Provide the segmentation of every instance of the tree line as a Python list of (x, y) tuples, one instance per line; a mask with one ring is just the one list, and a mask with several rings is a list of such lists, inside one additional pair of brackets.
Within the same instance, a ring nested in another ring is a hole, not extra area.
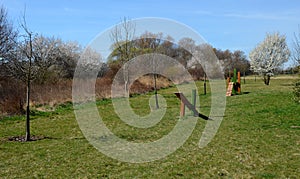
[[(26, 23), (25, 14), (20, 25), (25, 34), (19, 34), (7, 17), (7, 13), (3, 5), (0, 10), (0, 67), (1, 71), (0, 74), (2, 78), (11, 77), (18, 79), (24, 82), (27, 81), (27, 77), (31, 76), (30, 80), (36, 83), (56, 82), (61, 79), (73, 77), (74, 71), (79, 58), (83, 55), (96, 56), (101, 62), (101, 54), (95, 54), (98, 52), (83, 53), (87, 51), (75, 41), (70, 42), (65, 42), (61, 39), (56, 37), (47, 37), (43, 35), (34, 33), (27, 27)], [(98, 76), (103, 76), (111, 70), (115, 72), (108, 73), (111, 77), (126, 61), (144, 53), (159, 53), (164, 54), (176, 59), (185, 66), (196, 79), (200, 79), (204, 73), (202, 66), (192, 68), (188, 67), (188, 62), (192, 57), (190, 50), (197, 49), (197, 45), (193, 39), (187, 38), (180, 39), (177, 44), (173, 43), (174, 39), (166, 34), (146, 32), (137, 38), (134, 35), (134, 26), (126, 21), (124, 27), (113, 30), (111, 36), (115, 43), (111, 46), (112, 52), (109, 57), (107, 62), (100, 71)], [(235, 68), (248, 74), (250, 67), (249, 63), (246, 58), (245, 54), (239, 50), (232, 52), (228, 50), (223, 51), (210, 46), (224, 66), (225, 73), (229, 76), (231, 71)], [(29, 61), (31, 61), (30, 74), (29, 74)]]
[(30, 80), (39, 83), (55, 82), (61, 78), (72, 78), (76, 66), (76, 62), (79, 58), (83, 48), (76, 42), (65, 42), (59, 38), (52, 37), (48, 37), (31, 32), (27, 26), (25, 16), (20, 26), (26, 32), (23, 34), (19, 34), (17, 30), (14, 29), (12, 24), (8, 21), (5, 9), (1, 6), (0, 15), (0, 22), (1, 26), (0, 33), (0, 74), (2, 78), (7, 78), (11, 77), (26, 82), (29, 75), (30, 76)]

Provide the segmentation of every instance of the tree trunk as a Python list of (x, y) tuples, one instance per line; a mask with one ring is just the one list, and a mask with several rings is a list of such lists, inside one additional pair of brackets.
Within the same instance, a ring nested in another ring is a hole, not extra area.
[(154, 90), (155, 94), (155, 99), (156, 105), (156, 109), (159, 109), (158, 99), (157, 92), (157, 83), (156, 85), (157, 78), (157, 74), (153, 74), (154, 76), (154, 88), (155, 92)]
[(124, 90), (126, 96), (128, 94), (129, 97), (129, 88), (128, 90), (129, 77), (127, 65), (128, 64), (124, 63), (123, 68), (123, 73), (124, 85), (125, 89)]
[(27, 93), (26, 104), (27, 102), (26, 111), (26, 132), (25, 141), (30, 141), (30, 80), (28, 80), (27, 83)]
[(25, 141), (30, 141), (31, 137), (30, 136), (30, 101), (31, 85), (31, 75), (32, 61), (33, 51), (32, 42), (32, 38), (31, 33), (27, 33), (29, 34), (29, 44), (30, 48), (29, 57), (29, 64), (27, 78), (27, 99), (26, 116), (26, 132)]
[(204, 95), (206, 95), (206, 73), (204, 73)]
[(269, 85), (270, 79), (270, 75), (264, 75), (264, 81), (265, 85)]
[[(159, 109), (158, 99), (157, 90), (157, 80), (156, 65), (157, 65), (155, 59), (154, 60), (155, 56), (151, 55), (152, 69), (154, 83), (154, 87), (155, 101), (156, 109)], [(153, 47), (151, 48), (154, 49), (155, 52), (155, 48)]]

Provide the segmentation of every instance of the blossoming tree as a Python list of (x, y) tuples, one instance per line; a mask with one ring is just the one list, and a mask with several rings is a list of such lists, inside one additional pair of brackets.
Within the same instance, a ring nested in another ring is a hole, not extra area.
[(283, 35), (278, 34), (280, 33), (276, 33), (272, 34), (267, 34), (265, 39), (252, 50), (249, 55), (251, 62), (250, 62), (252, 70), (262, 76), (265, 84), (269, 86), (270, 78), (273, 74), (275, 69), (279, 67), (284, 63), (287, 62), (290, 56), (290, 51), (286, 43), (286, 37)]

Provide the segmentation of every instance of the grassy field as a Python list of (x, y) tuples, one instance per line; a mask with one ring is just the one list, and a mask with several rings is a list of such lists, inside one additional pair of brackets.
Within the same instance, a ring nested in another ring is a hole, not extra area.
[[(242, 84), (243, 95), (228, 97), (225, 115), (222, 123), (214, 139), (203, 149), (198, 148), (198, 143), (205, 125), (207, 121), (199, 120), (194, 131), (186, 143), (175, 152), (163, 159), (148, 163), (134, 164), (121, 162), (110, 158), (101, 153), (91, 145), (87, 141), (81, 133), (73, 113), (72, 104), (61, 105), (54, 112), (34, 112), (31, 123), (32, 135), (43, 136), (45, 139), (29, 142), (21, 142), (9, 141), (8, 137), (24, 135), (25, 121), (24, 117), (11, 117), (0, 120), (0, 178), (116, 178), (237, 178), (300, 178), (300, 105), (295, 104), (292, 100), (291, 85), (294, 79), (272, 78), (269, 86), (265, 86), (261, 80), (247, 79), (246, 84)], [(176, 123), (179, 115), (179, 100), (174, 96), (175, 88), (161, 89), (160, 94), (164, 95), (168, 105), (165, 117), (154, 127), (147, 129), (138, 129), (129, 126), (120, 121), (114, 112), (111, 100), (104, 100), (96, 102), (100, 113), (109, 129), (122, 138), (135, 142), (156, 140), (169, 133)], [(136, 95), (131, 98), (131, 105), (139, 114), (144, 115), (149, 112), (148, 103), (151, 93), (144, 95)], [(201, 102), (201, 111), (205, 114), (209, 114), (210, 94), (202, 95), (203, 82), (198, 82)]]

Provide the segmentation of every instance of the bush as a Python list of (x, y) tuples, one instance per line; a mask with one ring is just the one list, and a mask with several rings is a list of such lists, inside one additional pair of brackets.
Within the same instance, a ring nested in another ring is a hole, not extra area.
[(300, 80), (298, 80), (294, 85), (293, 91), (295, 103), (296, 102), (300, 104)]

